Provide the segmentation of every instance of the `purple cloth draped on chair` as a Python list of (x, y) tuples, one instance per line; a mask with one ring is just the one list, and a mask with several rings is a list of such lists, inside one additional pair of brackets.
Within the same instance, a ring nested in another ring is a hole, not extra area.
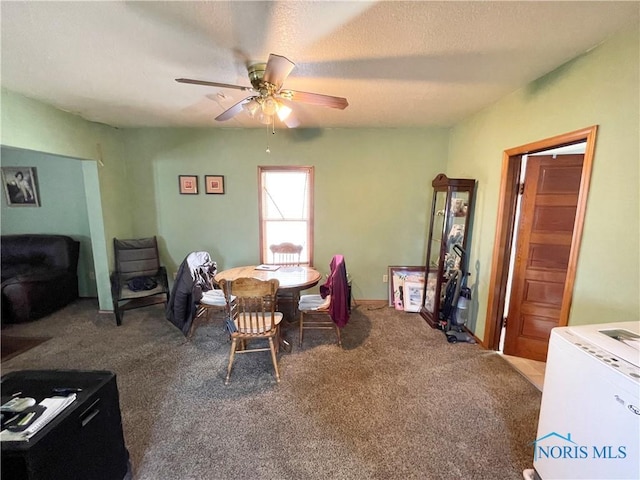
[(329, 314), (334, 323), (341, 328), (346, 325), (350, 317), (348, 301), (348, 281), (347, 277), (346, 266), (343, 255), (335, 255), (332, 259), (330, 265), (330, 274), (326, 282), (320, 286), (320, 295), (324, 298), (331, 294), (331, 299), (329, 307)]

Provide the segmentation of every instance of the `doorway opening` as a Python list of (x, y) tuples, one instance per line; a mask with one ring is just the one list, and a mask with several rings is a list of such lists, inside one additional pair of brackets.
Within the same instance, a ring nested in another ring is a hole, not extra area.
[[(490, 289), (488, 293), (487, 324), (483, 343), (490, 349), (504, 351), (505, 312), (512, 301), (510, 296), (517, 254), (515, 236), (518, 231), (521, 205), (520, 193), (523, 173), (527, 170), (527, 161), (537, 155), (566, 155), (566, 149), (581, 148), (584, 153), (577, 179), (575, 210), (575, 219), (572, 223), (566, 243), (566, 276), (563, 276), (553, 293), (557, 299), (556, 325), (560, 326), (567, 325), (569, 315), (579, 249), (582, 232), (595, 145), (597, 125), (507, 150), (504, 152), (498, 215), (491, 270)], [(520, 356), (538, 360), (546, 358), (546, 348), (534, 342), (535, 348), (528, 350), (527, 345)], [(522, 323), (514, 327), (525, 341), (525, 345), (535, 336), (530, 324), (524, 327)], [(544, 287), (546, 282), (539, 282), (540, 286)], [(537, 342), (546, 340), (538, 338)], [(546, 296), (547, 292), (539, 291)], [(544, 176), (544, 170), (540, 175)]]
[(505, 321), (509, 316), (509, 309), (511, 298), (517, 249), (512, 247), (518, 244), (518, 233), (521, 220), (523, 194), (522, 187), (527, 180), (527, 162), (530, 157), (550, 156), (555, 159), (560, 158), (564, 155), (584, 155), (586, 152), (586, 140), (578, 143), (559, 147), (523, 155), (520, 163), (519, 190), (516, 195), (515, 215), (514, 226), (511, 241), (511, 254), (509, 258), (509, 263), (507, 279), (505, 300), (502, 314), (503, 322), (500, 334), (500, 338), (498, 351), (504, 354), (504, 347), (507, 322)]

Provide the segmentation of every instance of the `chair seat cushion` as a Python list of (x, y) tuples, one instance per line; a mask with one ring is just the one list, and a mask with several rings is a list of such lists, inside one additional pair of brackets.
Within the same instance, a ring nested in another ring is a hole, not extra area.
[[(226, 306), (226, 300), (224, 294), (222, 290), (213, 289), (202, 293), (202, 298), (200, 299), (200, 303), (208, 305), (217, 306)], [(236, 298), (236, 297), (232, 295), (231, 299), (232, 303)]]
[(148, 291), (152, 290), (157, 287), (158, 283), (155, 278), (147, 276), (137, 276), (139, 277), (134, 277), (127, 281), (127, 287), (133, 291)]
[(299, 301), (298, 308), (299, 310), (304, 311), (316, 310), (323, 311), (328, 310), (330, 302), (330, 294), (325, 298), (318, 294), (310, 294), (301, 296)]
[[(265, 313), (264, 320), (264, 326), (263, 324), (262, 315), (259, 319), (254, 316), (250, 319), (244, 319), (244, 314), (240, 313), (238, 319), (234, 320), (238, 333), (253, 334), (260, 334), (271, 330), (271, 313)], [(283, 315), (281, 312), (275, 312), (274, 317), (274, 325), (278, 325), (282, 321)], [(239, 328), (241, 324), (244, 328)]]
[(165, 293), (166, 291), (163, 285), (159, 284), (156, 288), (149, 290), (133, 291), (128, 288), (129, 287), (123, 284), (121, 291), (120, 300), (139, 298), (146, 297), (157, 294)]

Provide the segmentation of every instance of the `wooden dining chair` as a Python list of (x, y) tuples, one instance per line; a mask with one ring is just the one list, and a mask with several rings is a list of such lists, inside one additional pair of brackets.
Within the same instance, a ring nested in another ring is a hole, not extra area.
[[(203, 293), (197, 305), (195, 318), (193, 320), (186, 339), (191, 340), (196, 329), (201, 325), (227, 317), (227, 303), (223, 291), (219, 289), (213, 289)], [(233, 296), (231, 300), (236, 300)]]
[[(272, 253), (272, 264), (284, 266), (299, 266), (301, 254), (303, 246), (294, 244), (289, 242), (277, 244), (269, 246)], [(287, 321), (295, 322), (296, 316), (296, 306), (299, 300), (299, 292), (296, 291), (288, 293), (279, 292), (278, 297), (278, 308), (287, 314)]]
[[(231, 338), (231, 346), (227, 373), (225, 384), (229, 383), (231, 371), (235, 354), (270, 351), (277, 383), (280, 379), (277, 361), (277, 349), (279, 337), (279, 326), (283, 317), (282, 313), (276, 311), (276, 296), (279, 285), (278, 279), (262, 280), (253, 278), (243, 277), (231, 281), (223, 280), (219, 282), (225, 296), (230, 316), (227, 325)], [(257, 340), (267, 340), (268, 347), (261, 347), (249, 348), (249, 343)], [(235, 301), (230, 300), (234, 297)]]
[(350, 316), (350, 287), (343, 255), (335, 255), (330, 264), (330, 274), (325, 283), (320, 286), (320, 294), (301, 295), (298, 305), (298, 309), (300, 313), (299, 328), (299, 347), (302, 347), (304, 330), (315, 329), (333, 329), (336, 334), (338, 345), (342, 346), (341, 334), (340, 330), (347, 324)]
[(288, 266), (296, 266), (300, 264), (301, 253), (304, 246), (298, 245), (288, 242), (278, 244), (274, 244), (269, 247), (272, 254), (272, 264)]

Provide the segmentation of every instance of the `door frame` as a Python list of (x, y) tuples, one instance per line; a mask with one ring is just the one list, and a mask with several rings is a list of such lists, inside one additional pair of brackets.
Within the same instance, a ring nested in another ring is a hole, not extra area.
[(484, 336), (483, 343), (488, 349), (495, 350), (499, 349), (507, 287), (507, 283), (515, 223), (517, 199), (522, 156), (586, 141), (584, 159), (569, 258), (567, 273), (561, 307), (559, 325), (564, 327), (568, 324), (580, 244), (582, 236), (584, 221), (598, 126), (594, 125), (590, 127), (505, 150), (503, 154), (503, 159), (496, 230), (492, 259), (487, 308), (487, 325)]

